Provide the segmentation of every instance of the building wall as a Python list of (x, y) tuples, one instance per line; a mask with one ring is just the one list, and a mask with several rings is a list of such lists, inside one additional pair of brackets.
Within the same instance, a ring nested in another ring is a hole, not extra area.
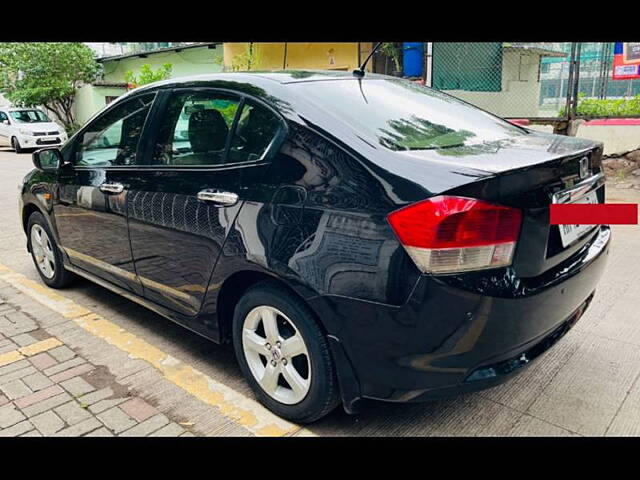
[(540, 84), (538, 77), (539, 55), (530, 53), (522, 54), (517, 51), (505, 51), (503, 55), (502, 70), (502, 90), (498, 92), (484, 92), (453, 90), (449, 90), (445, 92), (461, 99), (499, 116), (515, 118), (520, 117), (533, 117), (538, 116), (540, 89)]
[[(211, 73), (223, 71), (222, 58), (223, 45), (217, 45), (211, 48), (207, 46), (200, 48), (192, 48), (177, 52), (173, 51), (150, 54), (146, 57), (132, 57), (119, 60), (108, 60), (103, 62), (104, 73), (102, 81), (106, 83), (124, 83), (126, 71), (131, 70), (137, 73), (143, 65), (148, 64), (154, 70), (166, 63), (172, 63), (172, 77)], [(76, 116), (76, 121), (81, 125), (107, 105), (106, 97), (119, 96), (126, 92), (126, 88), (85, 85), (77, 91), (73, 108)]]
[(166, 63), (172, 63), (172, 77), (219, 72), (223, 70), (222, 60), (223, 56), (223, 45), (216, 45), (211, 48), (207, 46), (199, 48), (190, 48), (177, 52), (173, 51), (149, 54), (146, 58), (132, 57), (119, 60), (103, 61), (104, 73), (104, 81), (112, 83), (125, 81), (125, 74), (129, 69), (137, 73), (143, 64), (149, 64), (152, 69), (156, 69)]
[[(252, 48), (256, 50), (256, 56), (259, 61), (258, 65), (252, 66), (251, 70), (313, 69), (330, 70), (352, 70), (358, 67), (360, 60), (366, 58), (372, 47), (370, 42), (356, 43), (316, 42), (312, 43), (294, 42), (287, 42), (285, 47), (285, 43), (253, 43)], [(231, 70), (235, 58), (247, 51), (249, 43), (224, 43), (224, 65), (226, 70)], [(366, 69), (370, 71), (372, 63)], [(286, 47), (286, 62), (285, 59), (285, 49)]]
[(73, 108), (76, 121), (81, 126), (96, 113), (104, 108), (107, 104), (107, 97), (118, 97), (126, 92), (126, 88), (96, 86), (92, 85), (84, 85), (77, 90)]
[(580, 125), (576, 133), (576, 137), (604, 142), (604, 155), (622, 154), (636, 149), (640, 149), (640, 125), (633, 119), (622, 119), (618, 122), (628, 121), (628, 124), (614, 124), (609, 125), (604, 122), (586, 122)]

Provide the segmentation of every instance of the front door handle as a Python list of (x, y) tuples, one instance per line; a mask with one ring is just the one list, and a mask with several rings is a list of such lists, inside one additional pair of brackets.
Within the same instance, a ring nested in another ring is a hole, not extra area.
[(225, 206), (231, 206), (235, 205), (238, 201), (239, 196), (235, 193), (212, 189), (206, 189), (198, 192), (197, 196), (198, 200), (214, 203)]
[(102, 183), (99, 188), (102, 192), (109, 193), (119, 193), (123, 192), (124, 188), (124, 186), (120, 183)]

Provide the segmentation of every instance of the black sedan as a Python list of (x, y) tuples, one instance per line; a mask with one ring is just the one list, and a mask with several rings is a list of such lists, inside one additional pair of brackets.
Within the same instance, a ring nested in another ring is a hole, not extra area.
[(515, 374), (555, 343), (572, 327), (589, 305), (604, 267), (610, 236), (609, 226), (558, 226), (548, 223), (551, 203), (604, 202), (604, 178), (601, 166), (602, 144), (521, 128), (447, 95), (399, 78), (368, 74), (363, 78), (349, 73), (286, 71), (269, 73), (232, 73), (178, 78), (135, 89), (99, 112), (60, 149), (47, 148), (34, 153), (35, 169), (24, 178), (19, 209), (29, 249), (42, 280), (53, 289), (66, 286), (77, 274), (119, 293), (218, 343), (232, 343), (242, 370), (259, 400), (276, 414), (297, 422), (311, 422), (329, 413), (340, 401), (350, 413), (360, 398), (410, 402), (493, 386)]

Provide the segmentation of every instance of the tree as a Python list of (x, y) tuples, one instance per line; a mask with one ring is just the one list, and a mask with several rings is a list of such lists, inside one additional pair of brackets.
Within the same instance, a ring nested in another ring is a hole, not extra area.
[(70, 133), (77, 128), (72, 107), (76, 92), (81, 85), (92, 82), (101, 72), (101, 65), (96, 61), (94, 53), (89, 47), (81, 43), (0, 43), (0, 92), (15, 106), (34, 107), (42, 106), (53, 112)]
[(133, 87), (133, 88), (150, 83), (166, 79), (170, 77), (172, 72), (172, 63), (166, 63), (154, 71), (149, 64), (142, 65), (138, 76), (132, 70), (128, 70), (125, 74), (125, 81)]

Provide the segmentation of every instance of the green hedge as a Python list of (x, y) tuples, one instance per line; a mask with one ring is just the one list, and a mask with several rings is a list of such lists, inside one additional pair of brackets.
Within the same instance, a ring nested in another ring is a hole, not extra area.
[[(578, 98), (578, 103), (576, 111), (576, 116), (605, 117), (613, 117), (640, 116), (640, 94), (628, 99), (601, 99), (585, 98), (584, 93), (579, 93)], [(563, 107), (559, 113), (559, 116), (565, 116), (565, 107)]]

